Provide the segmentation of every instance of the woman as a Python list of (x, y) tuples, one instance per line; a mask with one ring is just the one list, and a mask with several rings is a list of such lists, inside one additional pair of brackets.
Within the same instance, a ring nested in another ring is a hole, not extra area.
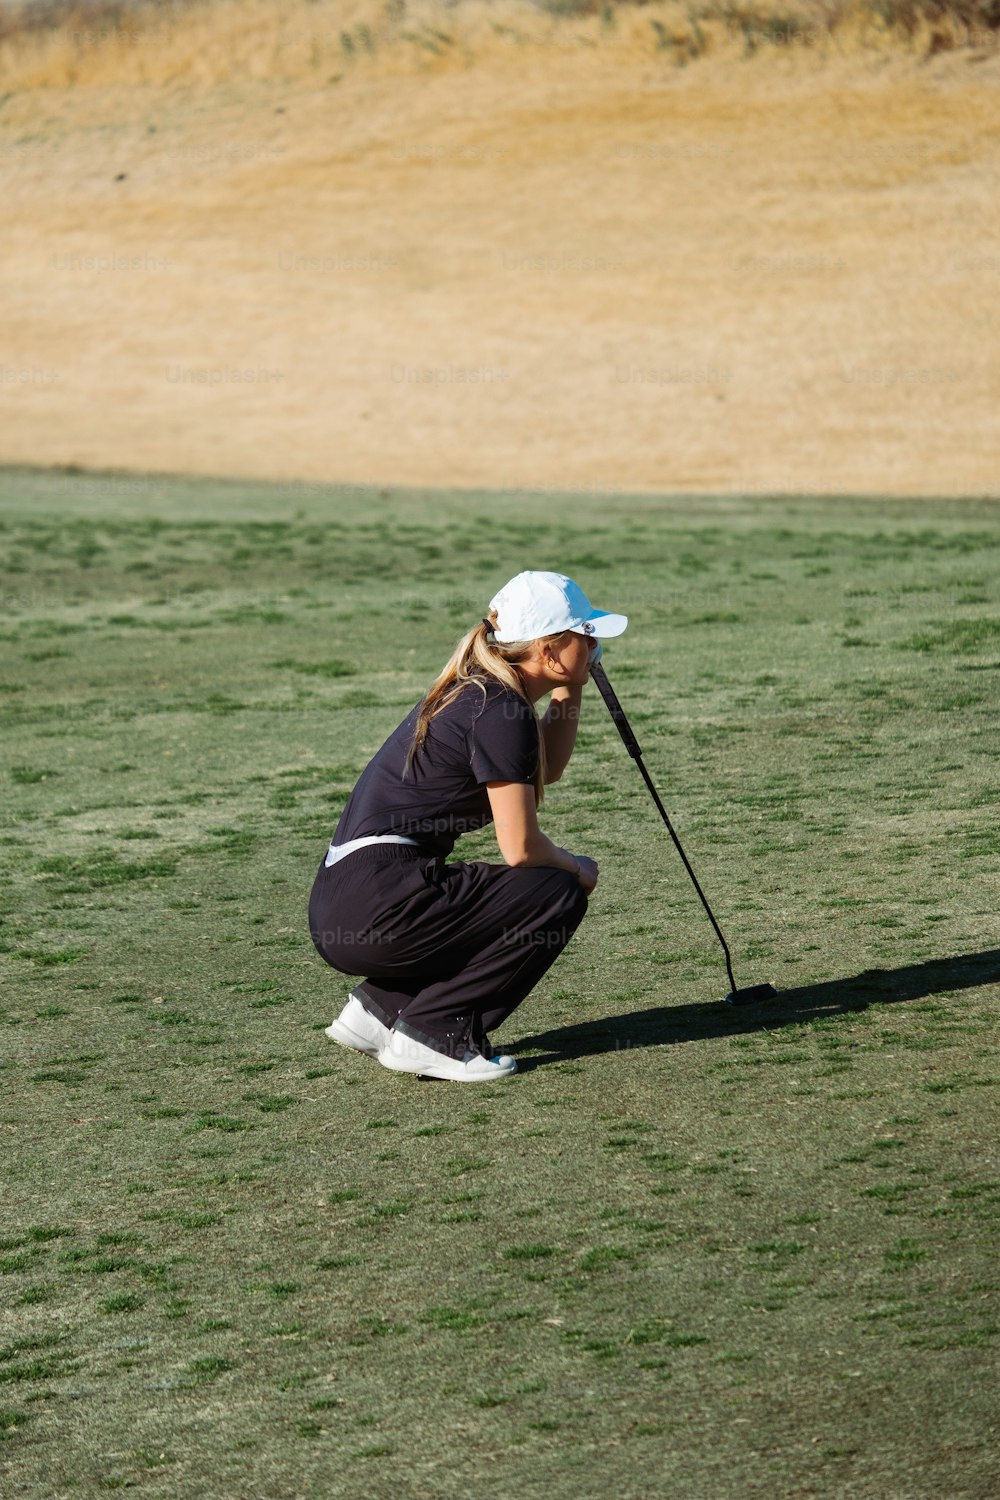
[[(599, 874), (594, 859), (559, 848), (538, 828), (537, 813), (545, 785), (558, 780), (573, 753), (583, 687), (606, 639), (624, 631), (628, 618), (594, 609), (578, 585), (559, 573), (529, 571), (518, 574), (491, 600), (490, 615), (465, 635), (428, 691), (367, 765), (348, 800), (312, 889), (309, 911), (311, 938), (322, 957), (340, 973), (365, 976), (326, 1035), (398, 1072), (459, 1081), (495, 1081), (517, 1071), (513, 1057), (495, 1054), (487, 1035), (520, 1004), (564, 949), (584, 915)], [(505, 864), (447, 862), (458, 836), (492, 822)], [(540, 720), (533, 705), (550, 692), (551, 702)]]

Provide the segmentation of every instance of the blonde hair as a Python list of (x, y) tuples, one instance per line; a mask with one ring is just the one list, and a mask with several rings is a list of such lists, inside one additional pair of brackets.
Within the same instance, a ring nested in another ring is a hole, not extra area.
[[(420, 704), (414, 733), (405, 761), (403, 774), (405, 778), (417, 750), (423, 747), (431, 720), (458, 697), (468, 684), (474, 684), (482, 690), (485, 705), (488, 680), (498, 681), (517, 694), (528, 704), (535, 722), (538, 741), (538, 761), (535, 779), (535, 802), (537, 808), (543, 800), (546, 765), (544, 743), (539, 719), (517, 666), (530, 657), (536, 642), (527, 641), (502, 644), (492, 639), (492, 627), (497, 621), (496, 611), (489, 611), (489, 626), (484, 618), (460, 639), (447, 663), (431, 685)], [(562, 632), (538, 638), (544, 643), (561, 642), (571, 631)]]

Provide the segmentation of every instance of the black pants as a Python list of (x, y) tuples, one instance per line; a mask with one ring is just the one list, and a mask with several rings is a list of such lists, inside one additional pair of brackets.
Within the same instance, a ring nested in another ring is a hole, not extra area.
[(553, 867), (517, 868), (480, 862), (445, 862), (412, 846), (387, 844), (363, 847), (317, 873), (309, 905), (310, 933), (318, 952), (337, 972), (366, 976), (358, 989), (366, 1008), (384, 1023), (449, 1055), (461, 1057), (468, 1047), (482, 1049), (485, 1035), (513, 1012), (563, 951), (587, 910), (587, 898), (575, 874)]

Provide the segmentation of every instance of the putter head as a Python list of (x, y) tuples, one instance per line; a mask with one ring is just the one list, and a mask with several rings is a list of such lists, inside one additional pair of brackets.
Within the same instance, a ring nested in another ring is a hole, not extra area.
[(777, 994), (775, 987), (769, 982), (736, 989), (725, 997), (725, 1003), (732, 1005), (742, 1005), (758, 1003), (771, 998)]

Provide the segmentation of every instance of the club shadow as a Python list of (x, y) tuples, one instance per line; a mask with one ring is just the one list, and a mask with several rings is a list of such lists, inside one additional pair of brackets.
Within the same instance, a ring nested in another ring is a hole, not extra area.
[(536, 1033), (506, 1045), (518, 1056), (518, 1071), (524, 1073), (544, 1064), (612, 1051), (669, 1045), (774, 1029), (791, 1024), (865, 1010), (872, 1005), (911, 1001), (938, 994), (1000, 983), (1000, 948), (935, 959), (894, 969), (867, 969), (855, 975), (790, 989), (758, 1004), (736, 1007), (720, 1002), (653, 1007)]

